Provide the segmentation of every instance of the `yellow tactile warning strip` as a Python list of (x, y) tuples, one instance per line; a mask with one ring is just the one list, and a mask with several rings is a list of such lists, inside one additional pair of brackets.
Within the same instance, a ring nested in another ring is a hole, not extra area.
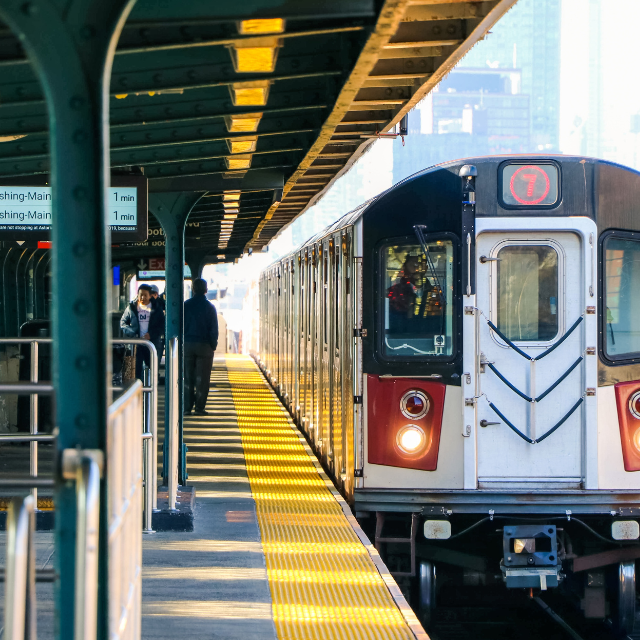
[(284, 409), (266, 383), (253, 360), (245, 356), (227, 356), (226, 362), (242, 440), (251, 490), (255, 501), (271, 592), (274, 619), (279, 640), (331, 639), (403, 639), (428, 638), (408, 608), (402, 614), (389, 589), (399, 589), (387, 571), (384, 579), (366, 547), (362, 543), (336, 497), (324, 481)]

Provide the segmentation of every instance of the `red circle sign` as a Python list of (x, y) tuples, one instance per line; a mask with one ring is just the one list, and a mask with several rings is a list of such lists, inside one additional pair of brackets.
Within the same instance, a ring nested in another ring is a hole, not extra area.
[(510, 181), (510, 191), (515, 200), (521, 204), (526, 205), (536, 205), (543, 201), (550, 191), (550, 181), (546, 172), (538, 166), (532, 165), (527, 165), (519, 168), (513, 175)]

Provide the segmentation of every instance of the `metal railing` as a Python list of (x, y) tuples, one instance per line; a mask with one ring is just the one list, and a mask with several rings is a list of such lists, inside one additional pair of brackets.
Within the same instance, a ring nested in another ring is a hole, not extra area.
[[(53, 384), (44, 384), (39, 382), (39, 344), (52, 344), (52, 338), (0, 338), (0, 345), (19, 345), (26, 344), (30, 345), (30, 382), (6, 383), (0, 384), (0, 393), (25, 394), (30, 394), (30, 434), (0, 434), (0, 442), (30, 442), (30, 473), (35, 479), (38, 475), (38, 443), (54, 441), (55, 436), (48, 434), (38, 435), (38, 394), (53, 394)], [(34, 499), (34, 509), (37, 509), (37, 486), (30, 489)]]
[[(144, 505), (143, 530), (148, 533), (153, 532), (152, 523), (152, 512), (157, 509), (157, 427), (158, 371), (159, 366), (157, 350), (152, 341), (141, 339), (111, 339), (112, 344), (132, 345), (141, 346), (148, 349), (150, 353), (150, 366), (149, 370), (150, 380), (146, 380), (143, 389), (146, 398), (144, 414), (145, 415), (144, 428), (142, 433), (144, 462)], [(38, 394), (52, 394), (54, 390), (52, 383), (39, 383), (39, 344), (52, 344), (52, 338), (0, 338), (0, 345), (9, 345), (18, 346), (24, 344), (30, 345), (30, 382), (0, 383), (0, 393), (7, 393), (23, 395), (30, 395), (30, 434), (0, 434), (0, 442), (30, 442), (30, 474), (32, 478), (38, 478), (38, 442), (52, 442), (56, 436), (49, 434), (38, 434)], [(32, 486), (31, 491), (35, 501), (35, 509), (37, 509), (37, 486)], [(112, 387), (113, 391), (122, 391), (125, 387)]]
[(165, 385), (169, 392), (169, 399), (166, 409), (168, 413), (168, 437), (165, 453), (167, 457), (166, 469), (168, 480), (168, 509), (176, 510), (178, 479), (178, 437), (179, 415), (179, 362), (178, 337), (170, 338), (167, 347), (166, 370)]
[(141, 613), (142, 537), (139, 524), (142, 517), (142, 440), (139, 435), (142, 428), (142, 415), (143, 395), (141, 381), (136, 381), (110, 406), (108, 422), (108, 450), (107, 473), (108, 492), (109, 600), (109, 639), (140, 638)]
[[(142, 389), (144, 397), (144, 426), (142, 431), (144, 467), (143, 471), (144, 485), (144, 499), (143, 532), (152, 534), (152, 512), (157, 509), (157, 474), (158, 438), (157, 434), (158, 428), (157, 410), (158, 402), (158, 370), (159, 366), (157, 350), (151, 341), (142, 339), (124, 338), (122, 339), (112, 339), (112, 344), (134, 345), (148, 348), (150, 353), (150, 368), (145, 371), (145, 379)], [(115, 391), (122, 391), (125, 387), (111, 387)]]
[[(141, 434), (143, 425), (143, 385), (136, 379), (109, 408), (107, 434), (108, 467), (107, 484), (108, 506), (108, 545), (109, 637), (113, 640), (140, 637), (141, 617), (142, 536), (140, 529), (142, 514), (143, 475), (142, 442), (152, 442), (151, 433)], [(62, 477), (76, 482), (76, 523), (74, 640), (96, 640), (98, 633), (99, 538), (100, 524), (100, 479), (104, 465), (102, 450), (65, 449), (62, 453)], [(3, 637), (7, 640), (36, 640), (36, 615), (35, 580), (52, 582), (54, 575), (50, 568), (36, 571), (34, 548), (35, 512), (36, 498), (30, 495), (24, 498), (14, 498), (10, 504), (7, 523), (6, 570), (0, 572), (0, 581), (5, 581), (5, 628)], [(53, 487), (53, 479), (14, 475), (0, 479), (0, 487), (29, 488), (40, 486)]]
[(5, 619), (4, 640), (21, 640), (30, 639), (35, 640), (36, 636), (35, 562), (34, 545), (34, 499), (32, 495), (22, 498), (14, 498), (9, 505), (7, 521), (6, 572), (5, 599)]
[(99, 542), (100, 518), (100, 478), (104, 467), (102, 450), (82, 450), (68, 449), (63, 451), (63, 476), (67, 479), (75, 479), (76, 487), (76, 531), (75, 576), (74, 631), (74, 640), (96, 640), (98, 629)]

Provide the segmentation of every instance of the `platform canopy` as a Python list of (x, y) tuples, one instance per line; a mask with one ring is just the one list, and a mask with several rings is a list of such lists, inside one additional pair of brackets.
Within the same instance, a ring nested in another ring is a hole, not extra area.
[[(313, 203), (380, 132), (389, 132), (488, 31), (517, 0), (321, 0), (264, 0), (216, 1), (138, 0), (126, 23), (117, 47), (110, 89), (111, 166), (115, 173), (142, 173), (149, 178), (150, 205), (158, 192), (207, 192), (190, 214), (186, 236), (187, 252), (197, 251), (211, 262), (231, 262), (249, 249), (260, 250), (286, 225)], [(17, 39), (7, 27), (0, 30), (0, 178), (47, 173), (49, 167), (49, 133), (44, 92)], [(116, 246), (113, 257), (163, 256), (163, 248), (150, 242), (137, 246)], [(150, 227), (160, 227), (151, 215)]]

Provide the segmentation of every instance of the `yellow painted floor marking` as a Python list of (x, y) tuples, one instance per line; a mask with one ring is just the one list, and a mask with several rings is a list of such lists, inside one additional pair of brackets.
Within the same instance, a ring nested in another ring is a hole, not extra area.
[(364, 640), (372, 637), (378, 640), (414, 640), (412, 634), (367, 551), (354, 532), (340, 507), (316, 469), (282, 407), (273, 395), (253, 361), (245, 356), (226, 356), (226, 363), (244, 448), (247, 472), (256, 506), (273, 603), (274, 622), (280, 640)]

